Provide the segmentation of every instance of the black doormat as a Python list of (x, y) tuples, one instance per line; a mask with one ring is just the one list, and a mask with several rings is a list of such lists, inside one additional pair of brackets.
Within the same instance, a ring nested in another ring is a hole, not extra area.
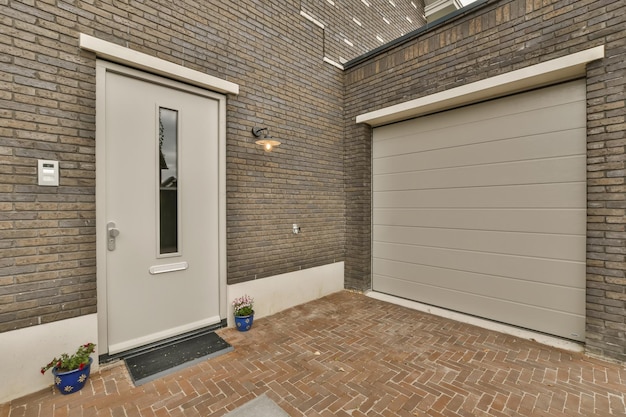
[(159, 345), (135, 354), (123, 358), (135, 385), (140, 385), (189, 366), (196, 364), (205, 360), (233, 350), (232, 346), (213, 332), (198, 334)]

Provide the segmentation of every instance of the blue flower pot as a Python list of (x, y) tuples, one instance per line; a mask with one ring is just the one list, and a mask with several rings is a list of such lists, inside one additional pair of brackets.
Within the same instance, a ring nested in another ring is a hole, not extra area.
[(59, 372), (55, 366), (52, 370), (52, 373), (54, 377), (55, 385), (61, 394), (67, 395), (80, 390), (83, 388), (90, 374), (90, 368), (93, 360), (90, 356), (89, 363), (82, 369), (78, 369), (66, 372)]
[(253, 315), (243, 316), (234, 316), (236, 328), (240, 331), (247, 331), (252, 327), (254, 315), (252, 314)]

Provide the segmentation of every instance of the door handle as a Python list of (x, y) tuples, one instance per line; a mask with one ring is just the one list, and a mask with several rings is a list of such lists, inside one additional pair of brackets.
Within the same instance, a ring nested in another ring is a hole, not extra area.
[(107, 246), (109, 251), (113, 251), (115, 250), (116, 242), (116, 237), (120, 234), (119, 229), (115, 228), (116, 224), (113, 222), (108, 222), (107, 225)]

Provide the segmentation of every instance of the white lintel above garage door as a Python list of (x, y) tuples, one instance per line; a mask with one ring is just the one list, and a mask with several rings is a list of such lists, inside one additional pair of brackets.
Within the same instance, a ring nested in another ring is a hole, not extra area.
[(373, 137), (373, 290), (574, 340), (584, 340), (585, 324), (586, 154), (586, 89), (584, 80), (577, 80), (375, 128)]
[(604, 45), (593, 48), (496, 76), (434, 94), (359, 115), (355, 118), (357, 123), (364, 123), (374, 126), (378, 126), (478, 102), (539, 87), (553, 84), (585, 76), (587, 63), (604, 57)]

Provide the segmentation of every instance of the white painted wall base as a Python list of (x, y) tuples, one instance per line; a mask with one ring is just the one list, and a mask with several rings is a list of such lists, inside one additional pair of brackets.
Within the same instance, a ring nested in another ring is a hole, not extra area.
[(254, 298), (255, 319), (271, 315), (294, 306), (318, 299), (335, 292), (343, 290), (344, 286), (344, 261), (322, 266), (246, 282), (227, 286), (228, 314), (228, 326), (234, 325), (232, 301), (236, 298), (246, 294)]
[[(92, 314), (86, 316), (0, 333), (0, 369), (2, 369), (2, 378), (0, 378), (0, 404), (45, 389), (53, 384), (53, 378), (49, 370), (42, 376), (39, 370), (54, 358), (64, 353), (73, 354), (80, 345), (90, 342), (97, 343), (97, 314)], [(94, 360), (91, 372), (98, 371), (97, 359), (98, 355), (97, 349), (92, 356)]]
[(365, 294), (371, 298), (410, 308), (419, 311), (487, 329), (518, 337), (521, 339), (532, 340), (545, 345), (565, 350), (576, 352), (584, 352), (584, 347), (582, 344), (512, 326), (491, 321), (424, 304), (381, 293), (371, 291)]

